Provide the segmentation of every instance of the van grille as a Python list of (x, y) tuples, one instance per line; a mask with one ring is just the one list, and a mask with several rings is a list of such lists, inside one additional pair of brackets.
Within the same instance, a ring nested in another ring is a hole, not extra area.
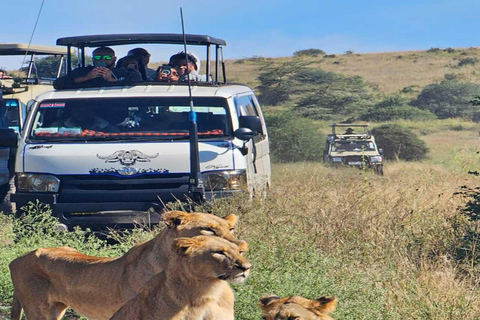
[(158, 201), (158, 197), (166, 197), (178, 196), (180, 197), (187, 192), (189, 176), (188, 174), (155, 174), (143, 175), (135, 177), (122, 177), (110, 175), (84, 175), (58, 176), (61, 182), (59, 195), (57, 201), (61, 203), (78, 202), (114, 202), (118, 201), (125, 202), (154, 201)]

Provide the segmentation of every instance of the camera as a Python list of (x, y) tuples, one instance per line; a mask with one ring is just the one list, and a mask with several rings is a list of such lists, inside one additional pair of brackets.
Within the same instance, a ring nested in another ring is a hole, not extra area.
[(169, 65), (162, 65), (161, 68), (161, 73), (167, 75), (168, 77), (171, 73), (171, 68), (173, 68)]

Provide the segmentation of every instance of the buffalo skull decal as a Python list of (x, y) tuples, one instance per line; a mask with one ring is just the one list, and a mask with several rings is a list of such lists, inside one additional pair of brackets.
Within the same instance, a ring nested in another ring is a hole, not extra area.
[(143, 153), (137, 150), (119, 150), (110, 155), (106, 156), (100, 156), (98, 153), (97, 156), (100, 159), (105, 160), (105, 163), (112, 163), (119, 162), (123, 165), (127, 166), (131, 166), (137, 162), (150, 162), (150, 159), (158, 157), (159, 153), (150, 156)]

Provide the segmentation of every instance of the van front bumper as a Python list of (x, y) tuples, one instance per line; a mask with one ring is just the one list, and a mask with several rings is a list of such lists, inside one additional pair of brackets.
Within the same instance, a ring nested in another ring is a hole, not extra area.
[[(48, 205), (52, 211), (52, 215), (58, 218), (60, 223), (64, 224), (71, 230), (75, 225), (84, 228), (89, 228), (93, 230), (102, 230), (108, 228), (130, 228), (140, 225), (147, 225), (158, 224), (161, 218), (159, 213), (168, 202), (186, 201), (186, 195), (182, 196), (162, 195), (157, 196), (163, 201), (108, 201), (108, 198), (101, 202), (82, 202), (80, 195), (76, 201), (66, 203), (58, 201), (60, 198), (58, 193), (27, 193), (17, 192), (11, 195), (11, 201), (16, 204), (17, 211), (22, 208), (28, 208), (30, 202), (34, 204), (37, 202)], [(244, 192), (240, 190), (233, 190), (231, 191), (219, 191), (205, 192), (204, 197), (205, 201), (211, 201), (215, 199), (230, 197)]]

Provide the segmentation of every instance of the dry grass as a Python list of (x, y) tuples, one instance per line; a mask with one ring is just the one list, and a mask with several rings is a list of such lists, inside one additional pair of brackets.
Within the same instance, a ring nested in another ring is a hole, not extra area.
[(480, 74), (476, 65), (458, 66), (460, 59), (470, 57), (480, 59), (480, 49), (476, 48), (460, 49), (450, 53), (442, 51), (435, 53), (423, 51), (415, 51), (338, 55), (334, 58), (318, 57), (304, 57), (298, 58), (290, 57), (267, 59), (239, 59), (226, 61), (227, 75), (229, 81), (244, 83), (253, 88), (258, 85), (257, 75), (261, 68), (263, 63), (280, 63), (298, 59), (309, 62), (311, 68), (319, 68), (323, 70), (337, 72), (348, 75), (358, 75), (382, 93), (388, 94), (398, 92), (404, 88), (413, 86), (414, 90), (419, 91), (426, 85), (444, 80), (444, 74), (454, 74), (458, 79), (475, 83), (480, 83)]

